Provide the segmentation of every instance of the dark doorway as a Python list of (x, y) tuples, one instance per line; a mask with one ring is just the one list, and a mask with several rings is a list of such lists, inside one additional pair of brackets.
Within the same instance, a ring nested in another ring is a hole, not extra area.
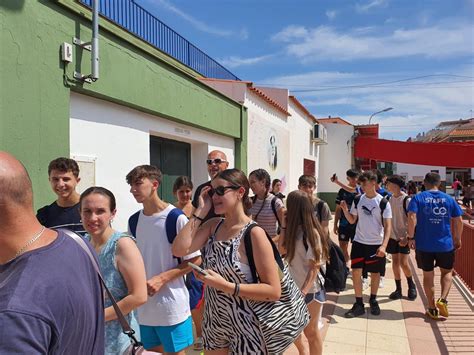
[(191, 144), (177, 141), (154, 136), (150, 136), (150, 164), (158, 167), (163, 174), (162, 183), (159, 188), (159, 195), (163, 200), (171, 203), (175, 202), (172, 189), (174, 182), (177, 177), (182, 175), (191, 177)]

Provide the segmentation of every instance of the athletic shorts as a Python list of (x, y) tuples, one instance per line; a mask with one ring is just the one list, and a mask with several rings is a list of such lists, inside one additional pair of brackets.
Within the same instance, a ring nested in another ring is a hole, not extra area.
[(192, 318), (190, 317), (182, 323), (170, 326), (150, 326), (140, 325), (140, 330), (141, 340), (144, 345), (145, 349), (150, 349), (162, 345), (165, 352), (178, 352), (188, 347), (193, 344), (193, 340)]
[(338, 240), (341, 241), (348, 242), (353, 240), (355, 235), (356, 229), (356, 224), (350, 225), (352, 224), (350, 224), (343, 226), (339, 226), (338, 231)]
[(395, 240), (390, 238), (386, 249), (386, 252), (390, 254), (408, 254), (410, 253), (410, 249), (408, 245), (404, 246), (403, 247), (399, 245), (399, 242)]
[(381, 245), (368, 245), (353, 241), (352, 245), (351, 254), (351, 269), (363, 269), (368, 272), (375, 273), (383, 273), (385, 269), (386, 258), (374, 256)]
[(424, 271), (433, 271), (434, 267), (438, 267), (449, 270), (453, 268), (455, 259), (455, 250), (448, 252), (427, 252), (416, 250), (416, 260), (418, 268)]

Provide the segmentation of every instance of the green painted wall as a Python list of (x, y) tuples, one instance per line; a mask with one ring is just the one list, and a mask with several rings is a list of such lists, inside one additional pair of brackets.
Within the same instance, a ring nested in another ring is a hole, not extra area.
[(35, 193), (36, 207), (54, 199), (47, 180), (47, 163), (56, 156), (69, 156), (69, 122), (70, 90), (108, 100), (146, 112), (236, 138), (236, 164), (245, 170), (246, 152), (246, 112), (242, 106), (202, 84), (197, 78), (198, 74), (111, 23), (101, 19), (100, 38), (100, 79), (92, 84), (74, 82), (73, 77), (74, 69), (86, 75), (90, 73), (90, 53), (74, 46), (74, 62), (64, 66), (60, 59), (60, 45), (64, 42), (71, 43), (74, 36), (86, 41), (91, 39), (90, 12), (71, 0), (50, 1), (46, 0), (1, 0), (0, 5), (1, 49), (0, 78), (1, 82), (0, 131), (0, 149), (11, 152), (25, 163), (32, 177)]
[(335, 211), (336, 206), (335, 201), (337, 194), (338, 193), (332, 192), (318, 192), (317, 195), (318, 197), (328, 203), (329, 206), (332, 212), (336, 212)]

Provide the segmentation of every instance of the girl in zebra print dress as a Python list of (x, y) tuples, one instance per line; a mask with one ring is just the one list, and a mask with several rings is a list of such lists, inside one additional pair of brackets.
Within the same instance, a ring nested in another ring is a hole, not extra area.
[[(305, 298), (311, 318), (310, 322), (303, 331), (307, 338), (311, 355), (321, 355), (323, 346), (322, 338), (318, 326), (322, 306), (325, 300), (324, 290), (318, 276), (320, 267), (328, 260), (328, 241), (324, 236), (322, 228), (315, 216), (313, 204), (304, 191), (296, 190), (289, 194), (287, 200), (287, 212), (283, 219), (279, 249), (282, 254), (286, 254), (285, 258), (289, 265), (289, 269), (292, 276)], [(295, 342), (296, 347), (301, 355), (308, 353), (300, 335)]]
[[(205, 305), (203, 327), (203, 338), (206, 354), (268, 354), (258, 320), (250, 305), (249, 300), (268, 301), (280, 300), (281, 292), (280, 280), (271, 245), (263, 229), (257, 226), (251, 230), (252, 243), (256, 269), (261, 283), (251, 283), (252, 277), (242, 238), (248, 226), (254, 222), (250, 218), (247, 211), (251, 203), (249, 199), (249, 183), (244, 173), (237, 169), (227, 169), (216, 176), (211, 182), (211, 186), (203, 189), (199, 198), (199, 206), (188, 223), (177, 236), (173, 244), (173, 254), (178, 257), (186, 255), (191, 251), (196, 251), (204, 247), (203, 258), (206, 275), (196, 274), (206, 284), (205, 293)], [(201, 224), (203, 218), (214, 205), (216, 215), (223, 215), (224, 218), (216, 217)]]

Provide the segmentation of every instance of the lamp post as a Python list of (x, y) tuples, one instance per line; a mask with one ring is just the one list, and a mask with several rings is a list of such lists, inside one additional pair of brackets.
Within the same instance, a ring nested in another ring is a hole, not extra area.
[(374, 113), (370, 116), (369, 121), (369, 125), (370, 125), (372, 117), (378, 114), (389, 111), (393, 109), (392, 107), (387, 107), (389, 108), (386, 108), (380, 111)]

